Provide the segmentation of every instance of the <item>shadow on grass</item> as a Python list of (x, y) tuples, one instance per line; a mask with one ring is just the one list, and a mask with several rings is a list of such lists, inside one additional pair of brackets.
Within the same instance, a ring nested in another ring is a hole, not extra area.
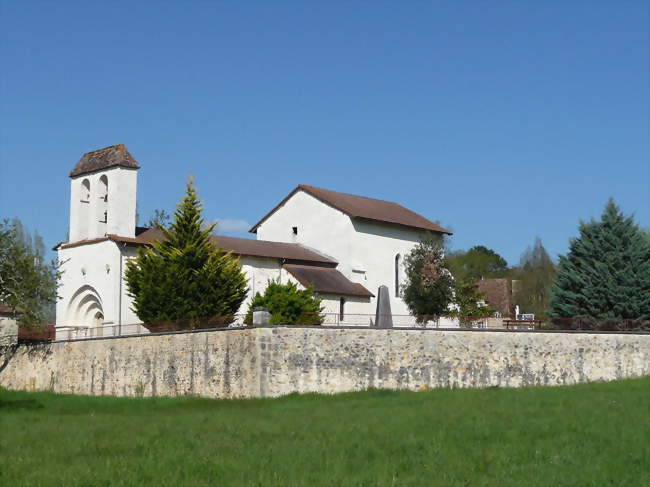
[(0, 410), (5, 409), (12, 410), (27, 409), (31, 410), (44, 408), (44, 405), (38, 401), (34, 399), (19, 399), (17, 400), (9, 400), (11, 401), (0, 400)]

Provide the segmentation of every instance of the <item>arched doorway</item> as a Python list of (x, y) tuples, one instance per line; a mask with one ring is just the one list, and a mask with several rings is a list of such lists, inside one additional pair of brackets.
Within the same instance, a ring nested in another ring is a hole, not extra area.
[(93, 325), (94, 331), (93, 335), (99, 337), (103, 336), (103, 325), (104, 317), (102, 313), (98, 311), (95, 315), (94, 318), (94, 323)]
[(101, 298), (97, 292), (92, 286), (84, 285), (77, 290), (71, 297), (67, 308), (65, 325), (76, 328), (80, 330), (86, 330), (81, 336), (103, 336), (103, 331), (104, 315), (102, 302)]

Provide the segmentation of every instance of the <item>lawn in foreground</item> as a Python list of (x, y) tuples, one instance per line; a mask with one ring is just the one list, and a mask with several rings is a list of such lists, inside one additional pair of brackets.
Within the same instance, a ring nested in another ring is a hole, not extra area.
[(333, 395), (295, 395), (274, 399), (240, 400), (214, 400), (185, 397), (137, 399), (75, 396), (0, 390), (0, 485), (156, 485), (363, 486), (385, 485), (560, 486), (650, 485), (650, 378), (553, 388), (454, 390), (443, 389), (419, 392), (371, 391)]

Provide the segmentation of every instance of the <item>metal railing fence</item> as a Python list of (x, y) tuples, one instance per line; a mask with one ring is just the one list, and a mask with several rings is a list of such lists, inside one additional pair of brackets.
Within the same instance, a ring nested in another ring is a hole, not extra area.
[[(629, 332), (650, 331), (650, 320), (581, 317), (577, 318), (553, 318), (546, 320), (517, 320), (511, 317), (461, 317), (450, 315), (403, 315), (391, 314), (392, 326), (396, 328), (431, 329), (485, 329), (515, 331), (546, 330), (587, 331), (606, 331)], [(120, 324), (106, 324), (94, 327), (73, 325), (54, 327), (49, 324), (45, 330), (34, 327), (28, 329), (20, 328), (18, 341), (26, 342), (78, 340), (144, 335), (152, 333), (165, 333), (247, 327), (252, 324), (245, 314), (237, 314), (228, 316), (201, 318), (188, 318), (177, 320), (167, 320), (154, 323)], [(349, 327), (374, 328), (377, 318), (375, 314), (355, 314), (322, 313), (318, 314), (301, 314), (293, 324), (302, 326)], [(290, 323), (275, 323), (270, 324), (291, 325)]]

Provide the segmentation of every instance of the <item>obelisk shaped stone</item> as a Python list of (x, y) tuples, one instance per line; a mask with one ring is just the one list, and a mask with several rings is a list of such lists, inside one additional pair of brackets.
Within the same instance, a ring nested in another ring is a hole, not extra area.
[(390, 305), (389, 290), (387, 286), (383, 285), (378, 288), (376, 313), (375, 324), (376, 328), (392, 328), (393, 326), (391, 309)]

